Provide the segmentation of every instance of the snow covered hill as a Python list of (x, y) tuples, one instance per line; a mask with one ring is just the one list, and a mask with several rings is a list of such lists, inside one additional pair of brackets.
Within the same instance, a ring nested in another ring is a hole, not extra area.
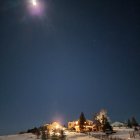
[[(67, 139), (65, 140), (100, 140), (94, 137), (95, 136), (101, 133), (98, 132), (96, 133), (97, 132), (91, 133), (91, 135), (90, 136), (86, 134), (84, 134), (73, 132), (68, 132), (67, 135)], [(111, 137), (118, 138), (122, 138), (124, 140), (140, 140), (140, 136), (139, 133), (135, 135), (137, 136), (134, 138), (130, 138), (130, 137), (129, 133), (134, 131), (132, 130), (134, 129), (117, 129), (116, 131), (118, 132), (112, 135), (110, 135)], [(0, 136), (0, 140), (37, 140), (37, 139), (38, 138), (34, 135), (32, 134), (27, 133), (29, 134), (20, 134), (14, 135)], [(42, 139), (38, 139), (39, 140), (40, 140)]]
[(0, 136), (0, 140), (35, 140), (36, 138), (36, 136), (32, 134), (18, 134), (16, 135), (10, 135), (4, 136)]
[[(4, 136), (0, 136), (0, 140), (37, 140), (36, 136), (32, 134), (20, 134), (22, 135), (18, 134), (20, 135), (12, 135)], [(95, 138), (94, 137), (90, 138), (88, 138), (90, 137), (84, 134), (77, 133), (71, 132), (73, 133), (69, 133), (67, 137), (67, 140), (89, 140), (87, 139), (94, 140), (99, 140)], [(40, 140), (42, 139), (37, 139)]]

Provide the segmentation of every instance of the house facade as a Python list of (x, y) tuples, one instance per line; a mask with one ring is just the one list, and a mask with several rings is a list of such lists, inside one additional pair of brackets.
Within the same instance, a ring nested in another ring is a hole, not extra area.
[[(96, 131), (96, 125), (92, 122), (94, 121), (88, 120), (86, 120), (84, 127), (84, 131)], [(79, 121), (78, 120), (76, 121), (68, 122), (68, 129), (73, 130), (77, 131), (75, 132), (80, 132)]]
[(50, 131), (59, 130), (57, 129), (62, 130), (66, 128), (64, 127), (57, 122), (54, 122), (50, 124), (45, 124), (44, 127), (49, 131)]

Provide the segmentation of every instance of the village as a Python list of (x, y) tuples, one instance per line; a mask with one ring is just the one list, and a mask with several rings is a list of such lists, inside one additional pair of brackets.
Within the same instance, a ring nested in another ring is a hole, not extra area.
[(83, 112), (82, 112), (76, 120), (74, 120), (67, 122), (67, 125), (63, 125), (59, 122), (55, 121), (51, 123), (46, 123), (39, 127), (35, 127), (26, 131), (11, 135), (4, 136), (0, 136), (0, 140), (49, 140), (140, 140), (140, 126), (138, 122), (136, 121), (135, 117), (129, 118), (127, 122), (121, 122), (117, 121), (115, 122), (111, 122), (111, 121), (106, 110), (104, 108), (93, 116), (93, 120), (86, 119), (86, 118)]
[(127, 120), (129, 121), (125, 123), (119, 122), (110, 123), (110, 119), (107, 114), (107, 111), (103, 109), (104, 110), (102, 110), (94, 116), (93, 120), (87, 120), (83, 112), (82, 111), (78, 119), (73, 121), (68, 122), (67, 126), (60, 124), (60, 122), (54, 122), (47, 124), (45, 124), (38, 128), (30, 129), (26, 132), (29, 133), (31, 133), (35, 135), (37, 139), (47, 140), (48, 139), (64, 139), (62, 140), (68, 139), (70, 135), (75, 135), (79, 136), (79, 135), (84, 137), (85, 135), (92, 138), (95, 138), (107, 140), (124, 140), (126, 140), (118, 137), (118, 139), (117, 138), (116, 133), (117, 135), (120, 131), (123, 135), (122, 130), (127, 134), (127, 138), (135, 139), (136, 137), (140, 138), (140, 127), (135, 118), (133, 117), (130, 119)]

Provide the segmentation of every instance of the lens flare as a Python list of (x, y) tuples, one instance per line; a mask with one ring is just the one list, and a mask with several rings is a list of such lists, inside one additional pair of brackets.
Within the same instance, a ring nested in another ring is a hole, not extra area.
[(27, 0), (28, 2), (27, 1), (27, 6), (29, 13), (33, 16), (44, 17), (45, 13), (45, 1), (43, 0)]
[(36, 0), (32, 0), (32, 2), (33, 6), (37, 6), (37, 1)]

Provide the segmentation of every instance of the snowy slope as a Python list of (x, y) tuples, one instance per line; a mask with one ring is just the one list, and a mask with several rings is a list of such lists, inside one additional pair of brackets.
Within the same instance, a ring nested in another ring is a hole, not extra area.
[(117, 137), (122, 138), (127, 140), (127, 139), (136, 140), (140, 140), (140, 135), (138, 134), (135, 135), (135, 139), (134, 138), (130, 138), (130, 134), (129, 133), (134, 131), (134, 129), (122, 128), (116, 128), (114, 129), (118, 132), (116, 133), (111, 137)]
[(90, 137), (87, 135), (79, 133), (72, 132), (68, 134), (67, 139), (70, 140), (99, 140), (95, 138), (90, 136)]
[[(4, 136), (0, 136), (0, 140), (37, 140), (36, 136), (32, 134), (19, 134), (15, 135), (10, 135)], [(138, 135), (137, 134), (135, 139), (134, 138), (132, 139), (133, 138), (130, 139), (129, 136), (130, 136), (129, 133), (131, 131), (133, 131), (133, 129), (117, 129), (116, 131), (118, 132), (112, 135), (110, 135), (111, 137), (122, 138), (126, 140), (130, 140), (129, 139), (132, 140), (140, 140), (140, 136)], [(67, 135), (67, 140), (100, 140), (96, 138), (95, 138), (91, 136), (89, 136), (85, 134), (78, 133), (72, 132), (68, 132)], [(101, 132), (96, 132), (98, 133), (91, 133), (91, 135), (102, 134)]]
[[(18, 134), (20, 135), (12, 135), (4, 136), (0, 136), (0, 140), (37, 140), (36, 136), (31, 134), (21, 134), (23, 135)], [(98, 140), (98, 139), (91, 137), (93, 138), (88, 138), (90, 137), (84, 134), (80, 134), (76, 133), (71, 132), (73, 133), (69, 133), (67, 137), (67, 140), (89, 140), (87, 139), (94, 140)]]
[(32, 134), (18, 134), (16, 135), (10, 135), (4, 136), (0, 136), (0, 140), (35, 140), (36, 138), (36, 136)]

